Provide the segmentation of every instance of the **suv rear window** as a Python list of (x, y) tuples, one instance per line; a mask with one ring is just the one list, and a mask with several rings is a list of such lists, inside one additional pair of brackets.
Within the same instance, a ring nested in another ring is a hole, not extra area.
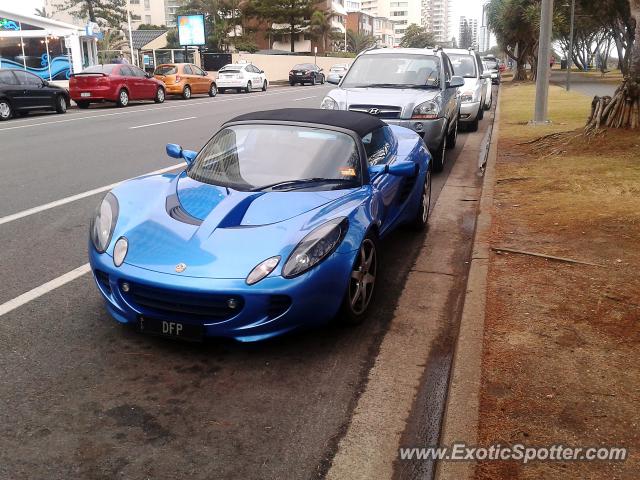
[(177, 73), (177, 70), (175, 66), (171, 65), (166, 65), (162, 66), (159, 66), (154, 72), (154, 74), (159, 75), (173, 75)]
[(85, 68), (82, 73), (103, 73), (108, 75), (112, 73), (116, 65), (112, 65), (108, 64), (109, 65), (96, 65)]

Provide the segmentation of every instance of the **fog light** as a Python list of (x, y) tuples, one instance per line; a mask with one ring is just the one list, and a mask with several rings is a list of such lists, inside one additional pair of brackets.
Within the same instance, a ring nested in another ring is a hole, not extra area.
[(415, 130), (419, 132), (421, 132), (423, 129), (423, 124), (421, 123), (417, 123), (413, 126), (415, 126)]
[(128, 293), (130, 291), (130, 287), (129, 283), (125, 282), (123, 282), (121, 286), (121, 288), (124, 293)]
[(228, 298), (227, 304), (228, 308), (234, 310), (238, 307), (238, 302), (236, 299), (232, 298), (230, 298), (229, 300)]

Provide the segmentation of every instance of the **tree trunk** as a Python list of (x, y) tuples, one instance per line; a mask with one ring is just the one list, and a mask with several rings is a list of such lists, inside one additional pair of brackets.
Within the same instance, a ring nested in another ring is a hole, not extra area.
[(86, 2), (90, 21), (96, 23), (96, 17), (94, 9), (93, 2), (95, 0), (85, 0)]
[(613, 97), (593, 97), (591, 116), (586, 127), (587, 134), (597, 132), (601, 127), (640, 129), (640, 22), (640, 0), (629, 0), (632, 18), (636, 24), (635, 33), (635, 40), (632, 46), (630, 44), (630, 64), (629, 73), (617, 89)]
[(290, 49), (293, 54), (295, 51), (295, 25), (292, 19), (292, 23), (290, 25)]

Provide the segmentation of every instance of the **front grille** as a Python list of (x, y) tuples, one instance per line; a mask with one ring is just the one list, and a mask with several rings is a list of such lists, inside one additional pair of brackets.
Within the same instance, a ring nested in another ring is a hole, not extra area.
[(110, 294), (112, 290), (111, 291), (111, 287), (108, 274), (104, 272), (99, 270), (95, 270), (94, 273), (97, 282), (102, 288), (105, 292)]
[[(150, 315), (156, 314), (182, 318), (186, 319), (190, 318), (201, 322), (214, 321), (223, 321), (237, 315), (242, 309), (244, 305), (244, 300), (241, 296), (220, 294), (194, 293), (154, 287), (136, 283), (129, 282), (129, 292), (122, 292), (126, 298)], [(229, 304), (231, 299), (235, 305), (233, 309)]]
[(285, 295), (271, 295), (269, 298), (269, 303), (267, 308), (268, 318), (275, 318), (281, 315), (287, 311), (291, 305), (292, 301), (290, 297)]
[(350, 111), (365, 113), (367, 113), (381, 119), (399, 119), (401, 116), (402, 108), (397, 106), (369, 105), (351, 105), (349, 108)]

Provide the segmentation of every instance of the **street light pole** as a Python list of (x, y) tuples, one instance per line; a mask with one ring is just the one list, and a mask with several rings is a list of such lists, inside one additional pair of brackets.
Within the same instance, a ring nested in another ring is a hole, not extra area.
[(137, 62), (135, 58), (134, 57), (134, 53), (132, 35), (131, 17), (130, 10), (130, 5), (129, 0), (127, 0), (127, 18), (129, 34), (129, 41), (131, 58), (132, 64), (136, 65), (137, 67)]
[(550, 62), (551, 42), (553, 18), (553, 0), (542, 0), (541, 19), (539, 45), (537, 67), (536, 92), (535, 114), (534, 123), (547, 123)]
[(570, 29), (569, 48), (567, 58), (567, 67), (566, 90), (570, 92), (571, 86), (571, 73), (573, 62), (573, 45), (574, 39), (575, 17), (575, 0), (572, 0), (571, 5), (571, 20)]

